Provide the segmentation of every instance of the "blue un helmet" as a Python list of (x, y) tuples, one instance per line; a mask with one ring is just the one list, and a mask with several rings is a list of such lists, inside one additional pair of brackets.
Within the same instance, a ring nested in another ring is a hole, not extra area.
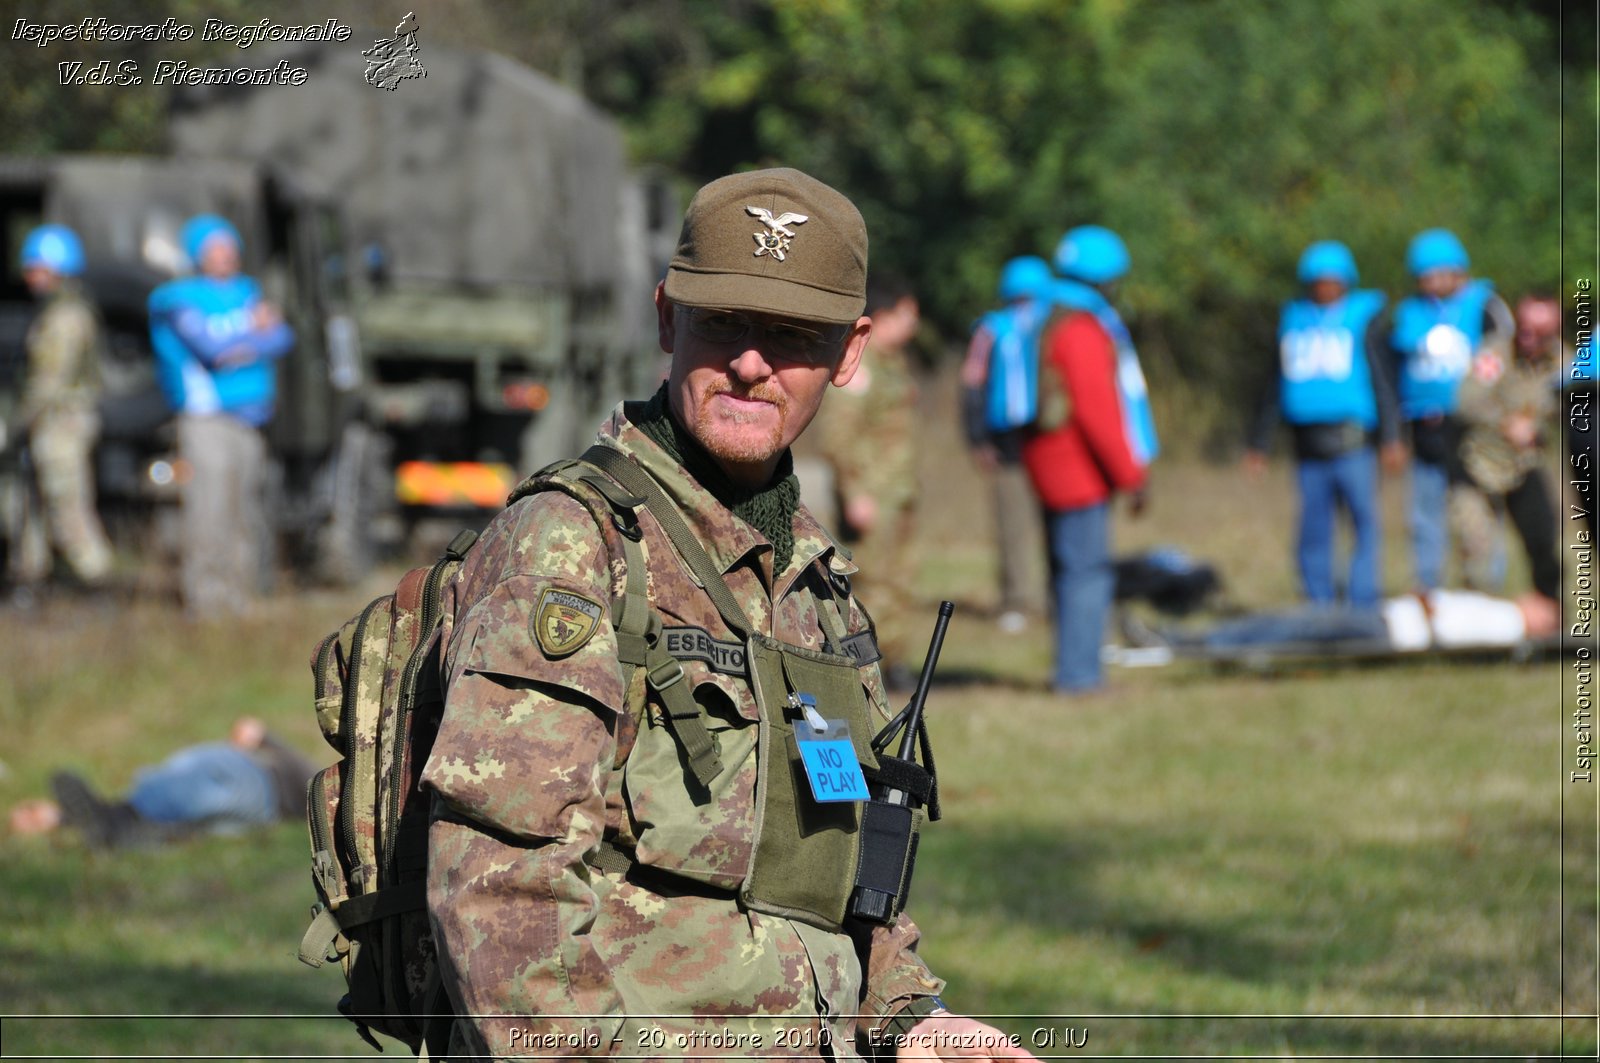
[(1063, 237), (1055, 253), (1054, 261), (1056, 269), (1065, 277), (1094, 285), (1103, 285), (1116, 280), (1126, 274), (1132, 262), (1122, 239), (1109, 229), (1096, 225), (1085, 225), (1069, 230)]
[(1429, 229), (1418, 234), (1412, 239), (1407, 252), (1407, 267), (1412, 276), (1416, 277), (1435, 269), (1446, 269), (1467, 270), (1470, 263), (1469, 256), (1461, 241), (1450, 231), (1443, 229)]
[(1022, 298), (1037, 298), (1043, 296), (1055, 281), (1048, 262), (1038, 256), (1020, 256), (1007, 261), (1001, 270), (998, 296), (1004, 301), (1009, 302)]
[(23, 269), (43, 267), (63, 276), (79, 276), (85, 268), (85, 258), (81, 243), (72, 229), (60, 224), (47, 224), (35, 228), (26, 235), (21, 248), (20, 261)]
[(216, 235), (223, 235), (231, 239), (236, 248), (242, 249), (242, 243), (238, 232), (232, 224), (225, 219), (215, 214), (202, 214), (189, 219), (182, 228), (181, 237), (184, 250), (193, 266), (198, 269), (202, 250), (206, 242)]
[(1300, 258), (1297, 269), (1297, 279), (1303, 284), (1310, 284), (1318, 280), (1327, 279), (1336, 280), (1349, 289), (1358, 282), (1358, 272), (1354, 256), (1348, 247), (1341, 242), (1332, 240), (1317, 241), (1307, 247)]

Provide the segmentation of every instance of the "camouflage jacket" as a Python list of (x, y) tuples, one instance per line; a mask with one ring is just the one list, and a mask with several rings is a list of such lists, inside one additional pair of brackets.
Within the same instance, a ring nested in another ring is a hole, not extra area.
[(20, 412), (23, 423), (30, 424), (42, 413), (89, 407), (95, 401), (99, 383), (99, 326), (92, 308), (75, 285), (67, 283), (49, 298), (28, 331), (26, 338), (27, 372)]
[[(838, 1059), (857, 1059), (851, 1040), (858, 1014), (874, 1025), (915, 996), (932, 995), (942, 987), (913, 953), (919, 932), (907, 918), (872, 933), (863, 964), (850, 936), (742, 909), (733, 894), (750, 864), (758, 709), (746, 679), (691, 659), (683, 664), (724, 763), (708, 801), (688, 798), (691, 783), (653, 701), (641, 720), (629, 708), (642, 701), (642, 675), (625, 691), (608, 604), (624, 590), (623, 552), (617, 529), (565, 493), (546, 491), (519, 500), (491, 523), (448, 590), (446, 614), (454, 616), (444, 661), (448, 694), (442, 728), (422, 778), (438, 794), (430, 837), (428, 894), (445, 981), (458, 1015), (451, 1050), (481, 1056), (525, 1054), (675, 1058), (727, 1055), (816, 1059), (821, 1039), (832, 1039)], [(803, 647), (820, 648), (816, 561), (840, 576), (854, 570), (803, 507), (794, 516), (794, 556), (783, 572), (771, 573), (772, 548), (761, 535), (722, 506), (618, 410), (598, 436), (639, 463), (676, 503), (757, 630)], [(653, 516), (640, 515), (651, 602), (668, 626), (698, 627), (713, 640), (735, 641), (706, 593), (694, 583)], [(602, 617), (582, 642), (552, 658), (531, 629), (546, 592), (564, 593), (583, 612), (598, 606)], [(659, 890), (590, 865), (602, 837), (634, 850), (640, 863), (693, 874)], [(887, 703), (876, 665), (860, 670), (873, 707), (887, 718)], [(852, 605), (850, 631), (867, 626)]]
[[(1560, 357), (1558, 350), (1549, 357), (1533, 361), (1520, 357), (1507, 358), (1497, 353), (1482, 353), (1476, 358), (1459, 391), (1458, 415), (1463, 425), (1461, 464), (1474, 483), (1483, 490), (1497, 495), (1512, 489), (1535, 469), (1554, 460), (1541, 443), (1557, 411)], [(1501, 431), (1507, 419), (1517, 414), (1532, 419), (1540, 429), (1541, 444), (1530, 447), (1515, 447)]]
[(814, 428), (821, 456), (833, 467), (838, 496), (845, 501), (860, 494), (872, 497), (884, 514), (911, 506), (917, 491), (915, 456), (917, 387), (909, 357), (902, 348), (868, 346), (855, 377), (845, 387), (830, 394), (820, 410)]

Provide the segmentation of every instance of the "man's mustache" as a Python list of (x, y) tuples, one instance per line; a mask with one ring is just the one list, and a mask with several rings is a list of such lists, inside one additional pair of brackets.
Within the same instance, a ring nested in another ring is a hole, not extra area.
[(778, 389), (764, 382), (746, 388), (737, 386), (726, 380), (712, 381), (706, 391), (706, 399), (722, 394), (728, 394), (735, 398), (745, 400), (767, 402), (775, 405), (782, 409), (787, 406), (787, 397)]

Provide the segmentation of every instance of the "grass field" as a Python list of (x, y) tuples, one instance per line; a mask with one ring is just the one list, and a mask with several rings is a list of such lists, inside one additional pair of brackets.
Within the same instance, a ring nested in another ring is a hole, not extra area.
[[(1560, 663), (1425, 662), (1254, 675), (1186, 665), (1114, 673), (1110, 694), (1068, 703), (1045, 692), (1051, 650), (1042, 624), (1006, 639), (993, 628), (989, 546), (981, 491), (939, 417), (926, 418), (925, 460), (941, 489), (924, 514), (923, 598), (960, 604), (929, 709), (948, 815), (925, 836), (912, 908), (925, 933), (924, 956), (950, 983), (947, 999), (1025, 1037), (1056, 1038), (1041, 1056), (1395, 1058), (1594, 1056), (1596, 996), (1595, 790), (1563, 783), (1572, 752), (1564, 698), (1571, 670)], [(249, 839), (212, 839), (156, 851), (96, 855), (69, 840), (0, 839), (0, 1008), (5, 1056), (374, 1057), (331, 1008), (342, 990), (337, 972), (305, 970), (294, 958), (311, 896), (303, 831), (287, 824)], [(60, 603), (40, 614), (0, 613), (0, 805), (42, 792), (52, 769), (74, 765), (113, 790), (175, 746), (221, 736), (232, 717), (252, 711), (309, 752), (322, 749), (310, 711), (307, 660), (314, 639), (364, 602), (366, 590), (276, 598), (261, 616), (228, 631), (190, 626), (162, 602)], [(1117, 527), (1126, 548), (1174, 542), (1220, 565), (1237, 601), (1264, 606), (1293, 596), (1286, 527), (1294, 509), (1285, 469), (1251, 485), (1226, 470), (1170, 459), (1162, 467), (1147, 520)], [(1404, 587), (1404, 550), (1392, 535), (1387, 585)], [(1398, 530), (1398, 485), (1389, 484), (1385, 501)]]

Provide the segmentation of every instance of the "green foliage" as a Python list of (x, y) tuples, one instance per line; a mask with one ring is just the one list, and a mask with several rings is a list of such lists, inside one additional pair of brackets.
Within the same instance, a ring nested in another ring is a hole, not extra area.
[[(1088, 9), (1019, 2), (797, 0), (740, 5), (741, 19), (728, 18), (723, 4), (687, 4), (675, 13), (700, 30), (697, 47), (684, 49), (682, 65), (657, 82), (620, 81), (601, 70), (595, 76), (596, 96), (630, 120), (639, 154), (700, 180), (739, 168), (783, 164), (808, 170), (850, 192), (869, 222), (873, 262), (914, 277), (934, 319), (958, 332), (986, 305), (998, 263), (1013, 254), (1048, 249), (1068, 215), (1088, 211), (1082, 178), (1073, 163), (1084, 130), (1100, 110), (1095, 58), (1079, 25)], [(604, 92), (619, 90), (636, 96), (607, 99)]]
[(37, 10), (12, 12), (5, 23), (8, 36), (17, 18), (36, 23), (75, 24), (86, 18), (104, 18), (113, 23), (157, 24), (170, 17), (197, 30), (190, 41), (108, 43), (101, 41), (57, 40), (44, 47), (7, 39), (0, 69), (0, 110), (7, 118), (0, 126), (0, 151), (31, 154), (71, 151), (112, 152), (158, 152), (165, 146), (165, 118), (171, 92), (150, 86), (61, 85), (60, 64), (80, 62), (87, 68), (108, 59), (113, 69), (123, 60), (137, 61), (147, 78), (157, 59), (197, 61), (208, 55), (239, 55), (237, 48), (201, 43), (199, 31), (209, 17), (244, 24), (262, 17), (247, 0), (161, 0), (109, 9), (90, 0), (59, 0)]
[[(580, 89), (626, 125), (637, 160), (681, 175), (686, 193), (703, 180), (744, 167), (794, 164), (838, 185), (859, 202), (873, 232), (872, 261), (914, 279), (931, 323), (953, 340), (991, 303), (998, 266), (1014, 253), (1048, 253), (1068, 226), (1097, 220), (1123, 233), (1135, 260), (1122, 294), (1167, 423), (1191, 439), (1230, 434), (1233, 410), (1270, 369), (1277, 305), (1293, 291), (1292, 263), (1310, 240), (1338, 236), (1354, 248), (1366, 283), (1402, 294), (1404, 244), (1419, 229), (1444, 224), (1464, 237), (1477, 270), (1509, 295), (1594, 273), (1578, 252), (1596, 222), (1592, 160), (1596, 124), (1592, 13), (1500, 0), (1302, 0), (1244, 5), (1215, 0), (666, 0), (551, 0), (537, 5), (462, 2), (419, 11), (423, 46), (495, 47)], [(103, 57), (104, 47), (56, 44), (45, 50), (12, 45), (0, 69), (1, 147), (17, 151), (159, 149), (166, 93), (57, 86), (56, 61)], [(260, 12), (242, 0), (150, 0), (136, 17), (252, 21)], [(275, 6), (272, 17), (291, 23), (333, 16), (363, 28), (376, 16), (355, 0)], [(136, 47), (177, 59), (238, 54), (236, 48), (195, 43)], [(53, 5), (52, 21), (103, 13), (80, 0)], [(1571, 236), (1563, 273), (1558, 218)], [(1563, 134), (1570, 164), (1559, 179)]]
[[(1353, 0), (1252, 5), (1162, 0), (1105, 0), (1069, 5), (1013, 0), (795, 0), (727, 5), (685, 1), (655, 14), (625, 3), (609, 26), (632, 43), (625, 71), (640, 70), (639, 42), (668, 41), (653, 77), (619, 75), (614, 49), (592, 48), (582, 66), (590, 93), (628, 122), (638, 154), (697, 180), (757, 165), (795, 164), (843, 187), (860, 203), (873, 233), (873, 261), (915, 278), (931, 320), (948, 335), (964, 335), (968, 322), (990, 303), (998, 264), (1014, 253), (1049, 253), (1066, 227), (1093, 219), (1119, 230), (1132, 248), (1135, 266), (1121, 293), (1157, 384), (1154, 398), (1193, 438), (1231, 434), (1227, 414), (1269, 372), (1278, 304), (1293, 291), (1293, 263), (1307, 242), (1331, 235), (1353, 246), (1368, 284), (1404, 293), (1404, 244), (1419, 229), (1443, 224), (1464, 236), (1479, 271), (1511, 294), (1557, 282), (1558, 66), (1546, 61), (1557, 26), (1545, 11), (1449, 0)], [(1593, 128), (1591, 92), (1568, 114), (1574, 136)]]
[(1552, 78), (1537, 76), (1531, 58), (1544, 39), (1542, 25), (1482, 5), (1349, 0), (1341, 4), (1241, 5), (1150, 3), (1125, 21), (1108, 57), (1111, 120), (1084, 161), (1106, 222), (1124, 233), (1136, 258), (1124, 298), (1153, 332), (1145, 346), (1158, 364), (1231, 392), (1268, 366), (1276, 304), (1292, 292), (1294, 259), (1310, 241), (1330, 236), (1354, 249), (1366, 283), (1399, 295), (1409, 287), (1402, 260), (1408, 238), (1423, 228), (1445, 225), (1461, 235), (1474, 256), (1475, 270), (1511, 292), (1555, 282), (1556, 110)]
[(1574, 69), (1563, 72), (1563, 108), (1561, 136), (1562, 180), (1561, 231), (1566, 235), (1561, 247), (1563, 288), (1568, 298), (1569, 322), (1571, 318), (1571, 299), (1580, 278), (1586, 278), (1591, 286), (1591, 308), (1593, 285), (1600, 276), (1600, 249), (1595, 238), (1600, 232), (1600, 193), (1594, 161), (1600, 148), (1600, 75), (1591, 61), (1588, 69)]

